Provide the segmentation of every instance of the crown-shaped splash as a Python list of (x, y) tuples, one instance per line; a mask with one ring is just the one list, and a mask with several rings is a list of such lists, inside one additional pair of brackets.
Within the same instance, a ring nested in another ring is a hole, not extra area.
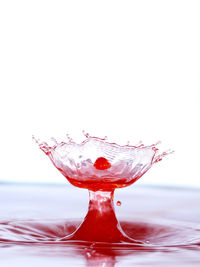
[(54, 165), (67, 179), (73, 185), (82, 188), (88, 189), (90, 198), (88, 212), (83, 222), (77, 230), (71, 235), (63, 239), (70, 240), (82, 240), (100, 242), (126, 242), (139, 243), (135, 240), (131, 239), (123, 232), (115, 215), (113, 201), (114, 189), (125, 187), (132, 184), (136, 181), (151, 168), (154, 163), (161, 161), (163, 157), (174, 151), (168, 151), (160, 153), (157, 147), (158, 143), (148, 146), (141, 144), (135, 146), (129, 145), (121, 146), (115, 143), (110, 143), (104, 138), (93, 137), (85, 134), (86, 139), (81, 143), (75, 143), (68, 135), (68, 142), (58, 142), (53, 138), (54, 143), (53, 147), (44, 142), (34, 139), (38, 144), (40, 148), (50, 159)]

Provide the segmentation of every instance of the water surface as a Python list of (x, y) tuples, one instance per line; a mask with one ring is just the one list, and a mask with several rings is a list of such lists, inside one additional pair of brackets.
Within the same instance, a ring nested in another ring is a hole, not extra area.
[(88, 203), (88, 190), (73, 188), (65, 185), (61, 186), (0, 185), (0, 253), (2, 266), (36, 266), (36, 264), (44, 266), (111, 266), (200, 266), (200, 260), (200, 191), (193, 189), (180, 189), (136, 186), (124, 189), (116, 190), (115, 203), (120, 200), (121, 206), (114, 205), (116, 212), (123, 229), (128, 235), (144, 242), (145, 246), (137, 246), (117, 244), (105, 244), (78, 242), (56, 242), (57, 238), (74, 231), (86, 214)]

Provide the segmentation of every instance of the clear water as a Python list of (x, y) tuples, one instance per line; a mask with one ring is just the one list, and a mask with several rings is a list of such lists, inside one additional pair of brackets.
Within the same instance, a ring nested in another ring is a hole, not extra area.
[[(127, 145), (121, 146), (115, 143), (110, 143), (105, 139), (89, 136), (89, 134), (85, 134), (86, 139), (80, 144), (75, 142), (68, 136), (68, 141), (57, 142), (53, 137), (53, 144), (51, 145), (44, 142), (34, 139), (38, 144), (40, 148), (50, 159), (54, 165), (68, 180), (72, 185), (91, 190), (98, 190), (109, 191), (116, 188), (125, 187), (135, 182), (140, 178), (156, 163), (162, 160), (167, 155), (171, 154), (173, 151), (160, 152), (157, 146), (159, 143), (146, 146), (143, 144), (135, 145), (137, 146)], [(108, 162), (110, 167), (105, 169), (100, 170), (94, 166), (97, 159), (104, 157)]]

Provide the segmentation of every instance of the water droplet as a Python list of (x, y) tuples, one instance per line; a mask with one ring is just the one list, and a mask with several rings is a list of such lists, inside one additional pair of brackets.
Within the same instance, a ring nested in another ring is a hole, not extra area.
[(67, 138), (69, 142), (69, 143), (73, 143), (73, 139), (71, 138), (69, 134), (66, 134)]
[(121, 201), (118, 201), (116, 202), (117, 206), (121, 206)]
[(85, 137), (88, 138), (90, 137), (89, 133), (86, 133), (84, 129), (82, 132)]
[(36, 139), (34, 135), (32, 135), (32, 140), (36, 142), (36, 145), (37, 143), (39, 146), (40, 142), (40, 141), (37, 137)]
[(110, 168), (111, 166), (110, 162), (105, 158), (104, 157), (101, 157), (97, 158), (97, 159), (94, 164), (94, 167), (99, 170), (104, 170)]

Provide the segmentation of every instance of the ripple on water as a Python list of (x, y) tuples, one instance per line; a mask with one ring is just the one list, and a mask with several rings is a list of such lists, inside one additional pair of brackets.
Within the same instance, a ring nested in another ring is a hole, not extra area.
[[(43, 265), (50, 266), (93, 266), (97, 267), (130, 266), (146, 266), (150, 267), (171, 266), (199, 266), (200, 262), (200, 229), (199, 204), (200, 196), (199, 191), (189, 190), (172, 190), (157, 188), (139, 188), (135, 187), (133, 191), (123, 191), (116, 197), (124, 204), (120, 207), (116, 206), (116, 211), (119, 218), (133, 218), (128, 220), (121, 219), (120, 222), (123, 229), (129, 236), (137, 240), (143, 241), (144, 245), (125, 244), (92, 243), (81, 241), (71, 241), (59, 242), (58, 240), (64, 236), (72, 233), (79, 225), (83, 218), (79, 220), (69, 219), (77, 216), (82, 213), (83, 217), (87, 208), (87, 194), (84, 190), (80, 190), (78, 194), (74, 194), (74, 190), (63, 187), (37, 187), (27, 186), (21, 187), (17, 186), (5, 187), (0, 187), (0, 202), (5, 204), (0, 207), (1, 216), (0, 225), (0, 250), (1, 264), (5, 267), (14, 265), (19, 267)], [(58, 219), (63, 213), (67, 219)], [(65, 205), (70, 201), (73, 205)], [(133, 201), (138, 204), (133, 205)]]
[(199, 247), (200, 233), (200, 229), (197, 224), (190, 224), (184, 225), (179, 222), (163, 221), (159, 223), (157, 222), (135, 222), (125, 221), (121, 222), (121, 226), (127, 235), (134, 239), (144, 242), (144, 244), (122, 243), (108, 244), (110, 243), (97, 243), (86, 242), (82, 240), (78, 241), (58, 241), (62, 238), (74, 232), (81, 222), (76, 220), (68, 220), (58, 221), (56, 220), (48, 221), (20, 220), (10, 221), (0, 221), (0, 241), (3, 245), (7, 244), (30, 245), (32, 244), (37, 245), (57, 245), (76, 246), (76, 245), (88, 247), (92, 244), (96, 247), (106, 247), (119, 248), (125, 250), (137, 249), (150, 250), (157, 250), (175, 248), (192, 248)]

